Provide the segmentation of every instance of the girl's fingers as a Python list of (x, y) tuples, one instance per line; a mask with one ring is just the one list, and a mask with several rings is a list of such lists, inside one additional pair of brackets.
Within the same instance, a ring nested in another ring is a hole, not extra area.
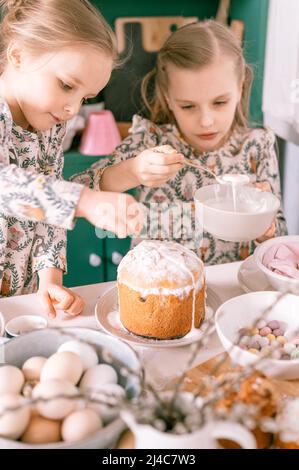
[(56, 316), (56, 311), (54, 307), (51, 299), (47, 291), (45, 292), (39, 293), (39, 298), (42, 305), (42, 308), (46, 314), (52, 318), (55, 318)]
[(182, 167), (182, 165), (178, 164), (161, 165), (151, 164), (148, 169), (148, 175), (153, 175), (151, 176), (160, 175), (171, 175), (177, 173)]
[(150, 164), (159, 165), (183, 164), (184, 160), (184, 158), (182, 154), (177, 153), (169, 154), (165, 154), (152, 152), (148, 154), (148, 161)]
[(75, 297), (69, 292), (64, 291), (62, 295), (63, 295), (63, 298), (60, 294), (59, 298), (56, 298), (55, 307), (57, 309), (59, 309), (67, 311), (72, 305), (74, 301)]
[(79, 315), (83, 311), (85, 304), (83, 300), (80, 296), (75, 296), (72, 305), (66, 310), (65, 311), (69, 314), (74, 316)]

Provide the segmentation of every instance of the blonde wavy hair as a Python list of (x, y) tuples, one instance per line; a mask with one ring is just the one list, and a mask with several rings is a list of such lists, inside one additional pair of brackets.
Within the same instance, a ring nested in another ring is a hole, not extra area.
[(77, 44), (88, 44), (100, 50), (113, 59), (114, 66), (118, 65), (117, 49), (115, 36), (112, 30), (99, 11), (86, 0), (50, 0), (0, 0), (1, 17), (0, 32), (0, 74), (4, 70), (6, 63), (6, 56), (9, 45), (13, 40), (19, 40), (26, 50), (33, 55), (57, 51), (64, 47), (68, 47)]
[(167, 72), (167, 65), (171, 64), (181, 69), (196, 70), (207, 65), (212, 64), (219, 55), (226, 55), (234, 60), (235, 70), (237, 78), (242, 87), (242, 94), (241, 99), (237, 106), (232, 128), (238, 127), (247, 129), (248, 125), (249, 103), (253, 74), (251, 67), (245, 61), (242, 48), (236, 39), (227, 27), (213, 20), (206, 21), (190, 24), (182, 27), (177, 30), (168, 38), (158, 54), (157, 59), (156, 67), (145, 76), (142, 82), (141, 92), (144, 102), (150, 113), (150, 119), (157, 124), (174, 123), (175, 121), (174, 115), (168, 106), (165, 98), (169, 85), (169, 78)]

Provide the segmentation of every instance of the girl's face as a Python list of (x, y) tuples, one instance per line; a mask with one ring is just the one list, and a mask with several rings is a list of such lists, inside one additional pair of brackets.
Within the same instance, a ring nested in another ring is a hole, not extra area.
[(9, 72), (6, 76), (5, 71), (1, 80), (5, 82), (5, 76), (10, 78), (10, 84), (5, 83), (5, 88), (8, 92), (8, 100), (15, 122), (25, 128), (32, 128), (42, 131), (50, 129), (54, 125), (61, 122), (67, 121), (77, 114), (84, 100), (96, 96), (109, 80), (112, 69), (112, 59), (103, 52), (86, 45), (77, 45), (76, 47), (66, 48), (56, 53), (46, 54), (36, 58), (24, 53), (17, 54), (18, 61), (7, 64)]
[(200, 152), (212, 151), (221, 146), (227, 138), (233, 122), (237, 105), (241, 97), (241, 87), (237, 79), (232, 60), (224, 57), (215, 63), (196, 70), (181, 69), (171, 64), (166, 67), (169, 79), (169, 89), (166, 97), (168, 104), (174, 115), (179, 128), (187, 142)]

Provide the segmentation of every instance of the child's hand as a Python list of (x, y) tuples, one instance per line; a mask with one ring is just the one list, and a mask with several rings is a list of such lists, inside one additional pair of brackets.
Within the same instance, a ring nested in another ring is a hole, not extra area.
[(266, 231), (264, 235), (255, 240), (259, 243), (261, 243), (265, 241), (274, 237), (275, 235), (276, 229), (276, 225), (274, 221), (273, 221), (271, 225), (267, 231)]
[(130, 195), (124, 193), (120, 193), (99, 191), (93, 191), (88, 188), (84, 188), (81, 194), (76, 214), (77, 217), (84, 217), (95, 226), (102, 229), (110, 231), (116, 234), (118, 238), (124, 238), (130, 235), (138, 235), (142, 228), (145, 216), (144, 207), (140, 204)]
[(73, 316), (79, 315), (83, 311), (85, 304), (83, 300), (79, 295), (67, 288), (60, 285), (54, 284), (50, 284), (39, 288), (38, 295), (45, 313), (52, 318), (56, 318), (56, 309), (60, 309), (63, 310), (70, 315)]
[[(275, 221), (273, 221), (271, 225), (263, 235), (256, 240), (259, 243), (261, 243), (265, 241), (274, 237), (275, 236), (276, 226)], [(262, 190), (262, 191), (266, 191), (271, 192), (271, 187), (268, 181), (265, 181), (261, 182), (257, 182), (252, 185), (254, 186)]]
[[(134, 160), (132, 169), (136, 177), (140, 184), (149, 187), (159, 187), (175, 176), (178, 171), (182, 168), (184, 160), (183, 155), (178, 153), (168, 145), (157, 147), (145, 150), (138, 155)], [(169, 153), (171, 149), (173, 153)]]

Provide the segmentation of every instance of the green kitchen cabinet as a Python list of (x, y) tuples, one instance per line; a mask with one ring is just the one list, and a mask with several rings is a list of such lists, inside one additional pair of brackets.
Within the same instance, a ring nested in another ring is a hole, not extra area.
[(127, 238), (123, 239), (118, 239), (116, 238), (112, 239), (106, 238), (104, 239), (105, 253), (105, 277), (107, 281), (114, 280), (116, 279), (117, 269), (119, 263), (124, 255), (130, 249), (131, 238)]
[[(264, 60), (267, 21), (269, 0), (231, 0), (229, 16), (229, 20), (239, 20), (243, 21), (245, 25), (244, 48), (245, 55), (247, 62), (253, 66), (254, 76), (250, 106), (250, 113), (251, 121), (255, 123), (262, 123), (263, 118), (261, 109), (262, 99)], [(196, 16), (200, 19), (215, 18), (219, 4), (219, 0), (186, 0), (182, 1), (178, 0), (152, 0), (149, 2), (137, 2), (134, 0), (128, 0), (126, 3), (121, 0), (91, 0), (91, 3), (98, 7), (105, 18), (113, 28), (116, 19), (120, 17), (165, 16)]]
[[(64, 277), (64, 284), (69, 287), (78, 285), (82, 285), (105, 281), (104, 250), (104, 241), (96, 236), (94, 227), (84, 219), (78, 219), (73, 230), (68, 231), (67, 238), (67, 252), (68, 272)], [(83, 171), (95, 162), (97, 158), (83, 155), (76, 151), (65, 152), (64, 178), (67, 179), (74, 174)]]
[[(116, 279), (117, 266), (124, 255), (129, 249), (131, 241), (129, 237), (125, 239), (111, 238), (109, 236), (104, 236), (102, 231), (97, 232), (93, 226), (84, 219), (78, 219), (74, 229), (68, 232), (67, 261), (68, 259), (68, 272), (64, 277), (64, 284), (69, 287), (113, 280)], [(82, 155), (76, 150), (72, 150), (65, 153), (65, 162), (63, 175), (65, 179), (69, 179), (73, 175), (83, 171), (101, 158)]]

